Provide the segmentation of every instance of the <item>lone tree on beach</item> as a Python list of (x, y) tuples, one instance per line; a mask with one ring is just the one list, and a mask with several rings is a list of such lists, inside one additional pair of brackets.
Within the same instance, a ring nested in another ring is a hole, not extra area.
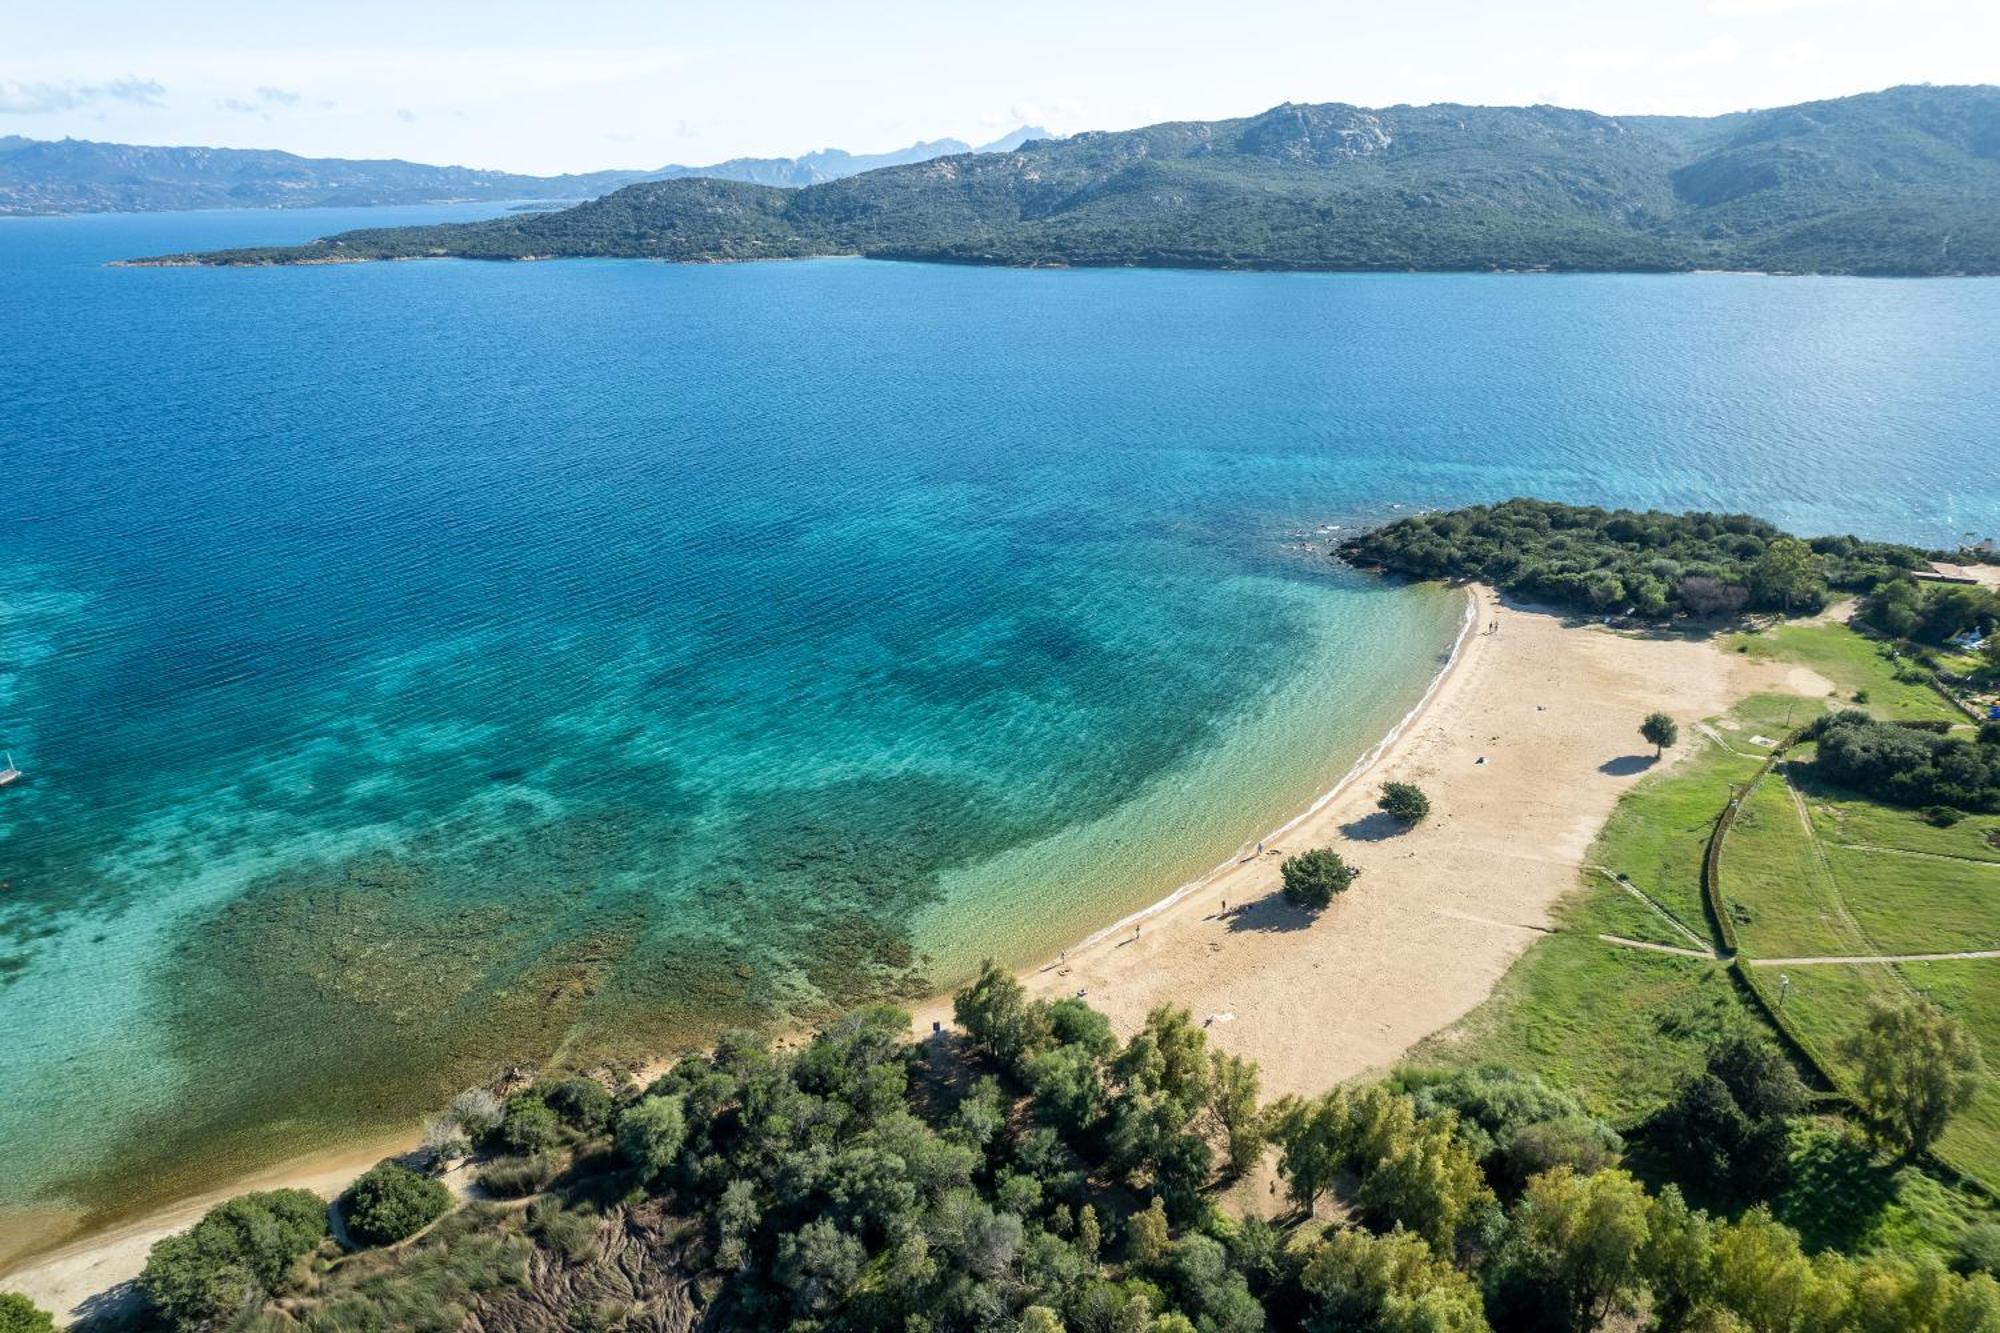
[(1938, 1140), (1952, 1116), (1969, 1105), (1981, 1081), (1983, 1066), (1976, 1038), (1932, 1003), (1912, 1001), (1897, 1005), (1874, 1001), (1863, 1026), (1841, 1042), (1839, 1052), (1856, 1067), (1858, 1078), (1853, 1095), (1864, 1127), (1877, 1143), (1914, 1159)]
[(1389, 782), (1384, 785), (1377, 805), (1380, 809), (1394, 818), (1412, 825), (1424, 819), (1430, 812), (1431, 806), (1427, 796), (1417, 785), (1398, 782)]
[(1675, 744), (1678, 738), (1678, 726), (1672, 717), (1664, 712), (1656, 711), (1646, 717), (1639, 728), (1643, 738), (1656, 746), (1656, 757), (1663, 753), (1664, 748)]
[(1286, 859), (1281, 866), (1283, 899), (1295, 907), (1314, 912), (1325, 909), (1337, 894), (1346, 890), (1361, 871), (1346, 863), (1340, 855), (1322, 847)]

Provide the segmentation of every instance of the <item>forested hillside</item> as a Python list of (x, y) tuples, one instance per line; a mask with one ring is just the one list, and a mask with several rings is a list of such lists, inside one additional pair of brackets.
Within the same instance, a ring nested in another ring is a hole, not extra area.
[(1556, 108), (1281, 106), (1245, 120), (1176, 123), (1027, 144), (1012, 154), (946, 157), (790, 191), (679, 181), (640, 184), (563, 212), (461, 225), (354, 232), (301, 246), (164, 257), (160, 262), (303, 263), (439, 256), (498, 259), (604, 255), (700, 261), (835, 254), (1009, 264), (1161, 265), (1223, 268), (1668, 271), (1715, 268), (1872, 274), (2000, 273), (2000, 87), (1909, 88), (1709, 120), (1611, 117)]

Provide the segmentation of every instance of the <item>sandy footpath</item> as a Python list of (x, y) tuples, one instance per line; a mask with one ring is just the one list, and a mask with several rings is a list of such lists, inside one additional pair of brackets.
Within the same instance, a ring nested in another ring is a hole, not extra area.
[[(1477, 619), (1426, 702), (1364, 772), (1255, 855), (1222, 868), (1168, 903), (1022, 974), (1032, 993), (1051, 997), (1082, 992), (1126, 1033), (1156, 1004), (1181, 1004), (1208, 1024), (1212, 1041), (1261, 1065), (1265, 1096), (1312, 1092), (1392, 1062), (1400, 1053), (1477, 1005), (1518, 955), (1548, 926), (1554, 902), (1574, 885), (1587, 848), (1620, 793), (1656, 765), (1636, 729), (1646, 712), (1664, 708), (1681, 722), (1682, 748), (1702, 743), (1694, 723), (1761, 689), (1824, 694), (1828, 683), (1800, 669), (1754, 662), (1703, 641), (1626, 635), (1503, 604), (1490, 590), (1474, 587)], [(22, 1291), (67, 1324), (92, 1299), (135, 1277), (156, 1239), (193, 1224), (213, 1203), (249, 1189), (296, 1185), (332, 1197), (373, 1162), (412, 1146), (410, 1141), (386, 1141), (297, 1161), (41, 1256), (0, 1278), (0, 1289)], [(1364, 871), (1354, 888), (1315, 920), (1287, 908), (1275, 893), (1284, 854), (1331, 845)], [(1417, 781), (1432, 797), (1431, 819), (1407, 833), (1374, 811), (1381, 782)], [(951, 1021), (948, 998), (917, 1006), (917, 1029)]]
[[(1403, 1051), (1476, 1007), (1520, 953), (1550, 925), (1552, 906), (1575, 883), (1589, 845), (1621, 792), (1657, 766), (1637, 729), (1645, 713), (1662, 708), (1681, 722), (1681, 749), (1703, 743), (1693, 724), (1762, 689), (1824, 694), (1828, 684), (1810, 672), (1750, 660), (1701, 640), (1632, 636), (1502, 604), (1492, 591), (1475, 587), (1479, 619), (1429, 700), (1365, 772), (1257, 855), (1226, 866), (1174, 901), (1022, 974), (1032, 994), (1049, 997), (1082, 993), (1127, 1034), (1153, 1006), (1171, 1003), (1190, 1009), (1217, 1045), (1260, 1064), (1265, 1095), (1311, 1093), (1393, 1062)], [(1352, 889), (1315, 920), (1288, 908), (1276, 894), (1282, 856), (1317, 846), (1332, 846), (1363, 872)], [(1432, 798), (1432, 817), (1407, 833), (1374, 808), (1382, 782), (1418, 782)], [(951, 1019), (948, 999), (919, 1006), (918, 1029)]]

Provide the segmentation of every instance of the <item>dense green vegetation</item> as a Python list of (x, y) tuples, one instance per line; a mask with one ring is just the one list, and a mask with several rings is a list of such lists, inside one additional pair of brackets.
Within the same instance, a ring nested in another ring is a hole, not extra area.
[(2000, 88), (1909, 88), (1705, 121), (1616, 118), (1550, 107), (1284, 105), (1242, 120), (1176, 123), (1027, 144), (1017, 153), (951, 157), (879, 170), (794, 191), (705, 180), (640, 183), (574, 209), (459, 225), (359, 231), (301, 246), (214, 252), (198, 262), (249, 265), (441, 256), (498, 259), (597, 255), (709, 261), (833, 254), (1007, 264), (1129, 264), (1228, 268), (1662, 271), (1715, 268), (1911, 274), (2000, 272), (2000, 159), (1991, 134)]
[(1864, 590), (1928, 562), (1915, 548), (1831, 536), (1801, 542), (1761, 519), (1738, 514), (1636, 512), (1524, 499), (1415, 515), (1353, 537), (1340, 545), (1339, 554), (1354, 563), (1420, 578), (1477, 578), (1536, 601), (1598, 613), (1628, 613), (1650, 618), (1680, 613), (1701, 617), (1732, 615), (1745, 609), (1797, 612), (1819, 609), (1831, 588)]
[(1861, 620), (1888, 636), (1938, 647), (1959, 634), (1992, 635), (2000, 626), (2000, 591), (1985, 587), (1933, 582), (1920, 584), (1914, 579), (1898, 578), (1879, 587), (1862, 610)]
[(2000, 811), (2000, 729), (1982, 729), (1975, 740), (1877, 721), (1860, 710), (1844, 710), (1815, 724), (1816, 767), (1826, 780), (1894, 804), (1923, 807), (1944, 806), (1963, 811)]
[[(1741, 1328), (1823, 1333), (1899, 1328), (1972, 1332), (2000, 1329), (2000, 1286), (1984, 1268), (1985, 1233), (1967, 1226), (1953, 1242), (1961, 1273), (1933, 1254), (1817, 1254), (1768, 1207), (1804, 1097), (1792, 1068), (1772, 1047), (1746, 1038), (1709, 1044), (1703, 1065), (1662, 1115), (1696, 1172), (1723, 1170), (1742, 1210), (1712, 1212), (1626, 1168), (1626, 1142), (1577, 1098), (1532, 1075), (1485, 1065), (1260, 1105), (1255, 1068), (1212, 1048), (1183, 1011), (1157, 1009), (1127, 1042), (1082, 1001), (1031, 1001), (1010, 974), (990, 966), (955, 1001), (965, 1041), (911, 1042), (907, 1014), (881, 1006), (850, 1015), (792, 1051), (737, 1033), (647, 1085), (583, 1096), (575, 1080), (536, 1084), (510, 1098), (510, 1113), (537, 1101), (559, 1122), (564, 1171), (526, 1207), (472, 1204), (405, 1248), (301, 1264), (320, 1237), (307, 1227), (277, 1226), (247, 1260), (240, 1221), (258, 1195), (223, 1206), (189, 1234), (225, 1232), (234, 1243), (183, 1260), (188, 1236), (161, 1242), (148, 1278), (171, 1257), (201, 1280), (205, 1302), (156, 1307), (182, 1330), (741, 1328), (1251, 1333), (1264, 1329), (1452, 1331)], [(1220, 1207), (1216, 1189), (1265, 1161), (1269, 1144), (1290, 1210), (1269, 1219)]]
[(0, 1293), (0, 1333), (52, 1333), (55, 1327), (52, 1315), (36, 1306), (27, 1298), (16, 1293)]
[(206, 1328), (225, 1322), (246, 1306), (294, 1282), (300, 1263), (328, 1234), (326, 1203), (307, 1190), (288, 1189), (242, 1195), (213, 1209), (189, 1231), (166, 1238), (154, 1246), (138, 1283), (153, 1309), (181, 1328)]

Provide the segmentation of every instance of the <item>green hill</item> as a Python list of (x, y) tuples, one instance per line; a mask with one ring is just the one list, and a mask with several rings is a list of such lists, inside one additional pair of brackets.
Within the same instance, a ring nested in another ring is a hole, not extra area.
[(1245, 120), (1176, 123), (1027, 144), (1011, 154), (946, 156), (789, 191), (712, 180), (645, 182), (568, 210), (468, 224), (352, 232), (299, 247), (235, 250), (151, 261), (238, 264), (335, 262), (409, 257), (521, 258), (615, 256), (704, 261), (839, 254), (1018, 265), (1122, 265), (1345, 270), (1683, 270), (1701, 267), (1874, 274), (2000, 273), (2000, 87), (1909, 88), (1722, 118), (1619, 118), (1556, 108), (1281, 106)]

